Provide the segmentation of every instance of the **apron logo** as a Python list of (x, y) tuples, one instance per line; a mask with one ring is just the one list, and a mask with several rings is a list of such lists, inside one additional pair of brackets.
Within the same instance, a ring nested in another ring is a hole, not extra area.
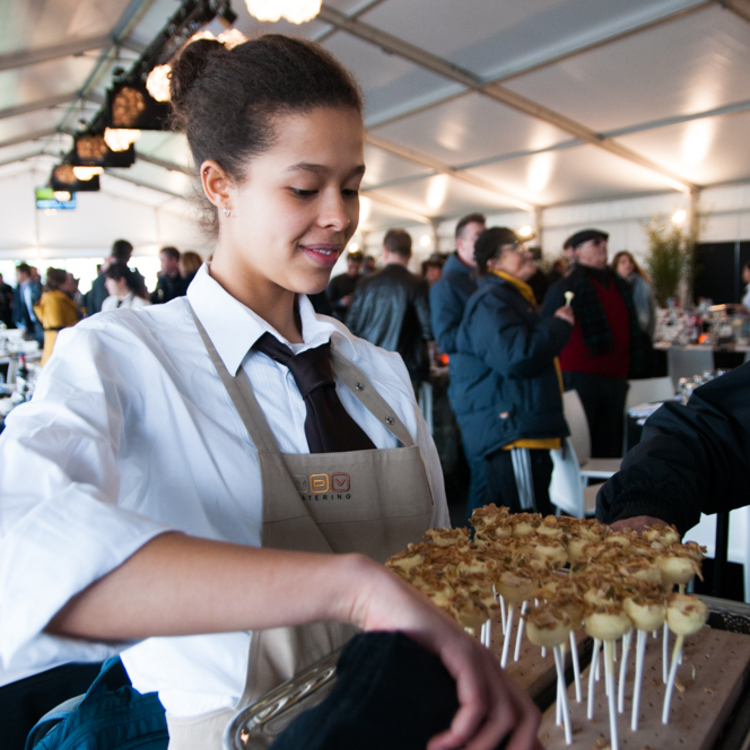
[(348, 474), (344, 473), (335, 473), (331, 475), (331, 488), (333, 492), (348, 492), (350, 489), (350, 478)]
[(337, 472), (331, 474), (321, 473), (313, 474), (308, 477), (304, 475), (294, 475), (293, 479), (296, 487), (302, 499), (318, 501), (351, 499), (351, 479), (349, 473)]
[(326, 474), (314, 474), (310, 476), (310, 490), (315, 494), (327, 493), (329, 489), (329, 476)]
[(308, 492), (308, 477), (305, 475), (294, 475), (293, 480), (298, 491), (301, 492)]

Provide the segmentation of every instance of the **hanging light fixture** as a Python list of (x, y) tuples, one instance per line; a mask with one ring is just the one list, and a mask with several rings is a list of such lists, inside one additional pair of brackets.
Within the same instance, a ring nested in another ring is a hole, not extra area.
[(260, 21), (267, 22), (276, 22), (283, 18), (295, 24), (300, 24), (312, 20), (320, 11), (323, 0), (245, 0), (249, 13)]
[(126, 151), (141, 135), (141, 131), (137, 129), (105, 128), (104, 135), (104, 141), (111, 151), (118, 152)]
[(98, 175), (103, 174), (104, 170), (102, 167), (85, 167), (75, 166), (72, 168), (75, 176), (78, 180), (87, 181)]
[(170, 92), (170, 81), (171, 67), (167, 64), (155, 66), (150, 72), (146, 81), (146, 87), (149, 93), (156, 101), (163, 102), (170, 101), (171, 97)]

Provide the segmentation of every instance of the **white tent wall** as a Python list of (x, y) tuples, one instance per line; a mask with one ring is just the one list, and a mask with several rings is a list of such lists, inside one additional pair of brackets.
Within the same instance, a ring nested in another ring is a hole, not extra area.
[[(171, 244), (183, 250), (191, 249), (206, 257), (210, 251), (210, 242), (204, 237), (195, 221), (191, 204), (187, 201), (166, 196), (162, 206), (148, 205), (119, 195), (106, 192), (78, 192), (76, 209), (52, 211), (35, 209), (34, 189), (47, 181), (48, 171), (20, 169), (16, 168), (0, 178), (0, 203), (3, 207), (3, 230), (0, 236), (0, 272), (9, 283), (14, 283), (13, 267), (19, 260), (37, 266), (42, 274), (49, 265), (66, 268), (80, 278), (80, 289), (85, 292), (96, 275), (96, 264), (108, 255), (113, 241), (123, 237), (134, 245), (133, 263), (145, 277), (150, 288), (156, 284), (156, 273), (159, 267), (158, 249)], [(137, 195), (139, 188), (128, 184), (128, 191)], [(104, 174), (102, 180), (118, 180)]]

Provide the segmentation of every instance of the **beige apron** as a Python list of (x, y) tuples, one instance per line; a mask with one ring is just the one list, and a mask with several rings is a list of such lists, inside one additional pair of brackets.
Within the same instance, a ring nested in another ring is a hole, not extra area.
[[(420, 538), (431, 522), (433, 503), (419, 450), (401, 421), (360, 370), (335, 350), (331, 349), (333, 370), (376, 418), (405, 446), (387, 450), (376, 449), (326, 454), (283, 454), (258, 404), (249, 380), (241, 367), (236, 378), (229, 374), (200, 322), (194, 318), (210, 356), (258, 451), (263, 493), (262, 547), (326, 553), (361, 552), (380, 562)], [(170, 736), (170, 750), (219, 750), (224, 728), (237, 710), (251, 703), (304, 668), (340, 647), (354, 632), (354, 628), (334, 621), (295, 627), (255, 631), (252, 635), (244, 693), (235, 707), (191, 718), (167, 717)]]

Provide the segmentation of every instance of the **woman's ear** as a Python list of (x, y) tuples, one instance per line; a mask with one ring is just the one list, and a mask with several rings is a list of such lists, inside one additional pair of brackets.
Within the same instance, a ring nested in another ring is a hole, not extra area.
[(212, 160), (205, 160), (200, 167), (200, 178), (202, 187), (209, 201), (218, 209), (231, 210), (231, 199), (230, 192), (231, 182), (228, 175), (218, 163)]

